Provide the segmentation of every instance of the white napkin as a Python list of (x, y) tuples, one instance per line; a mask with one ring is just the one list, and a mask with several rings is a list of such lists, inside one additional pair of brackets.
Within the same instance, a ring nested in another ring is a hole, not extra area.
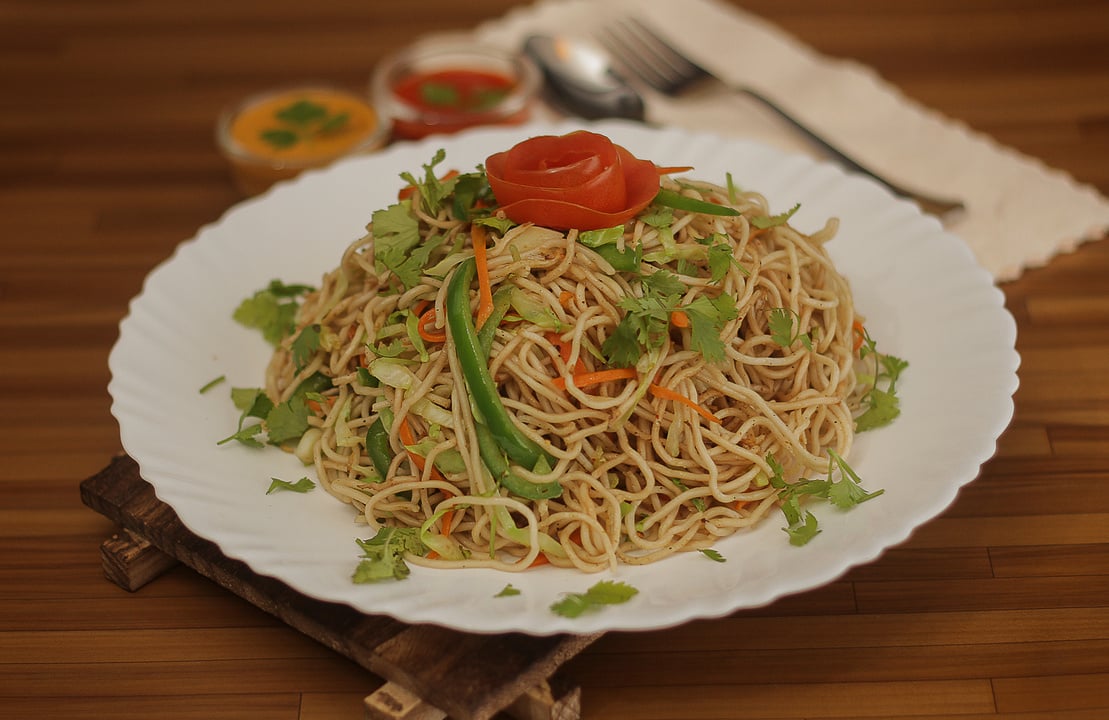
[[(1025, 268), (1042, 265), (1058, 253), (1073, 250), (1080, 242), (1103, 237), (1109, 229), (1109, 201), (1093, 188), (939, 114), (913, 102), (862, 64), (821, 56), (767, 21), (713, 0), (543, 0), (476, 28), (476, 37), (485, 42), (518, 49), (527, 35), (536, 32), (559, 33), (596, 40), (587, 34), (608, 20), (631, 15), (645, 19), (692, 59), (726, 80), (746, 84), (769, 96), (856, 159), (899, 184), (936, 195), (963, 199), (968, 211), (948, 220), (948, 229), (966, 241), (982, 265), (1000, 282), (1018, 277)], [(725, 91), (677, 100), (646, 92), (649, 122), (757, 140), (782, 149), (819, 156), (817, 151), (792, 129), (752, 99)]]

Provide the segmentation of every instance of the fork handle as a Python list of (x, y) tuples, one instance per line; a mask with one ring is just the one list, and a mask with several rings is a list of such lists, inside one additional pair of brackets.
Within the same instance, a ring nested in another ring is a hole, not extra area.
[(936, 197), (907, 189), (896, 184), (868, 168), (844, 153), (798, 120), (767, 97), (748, 87), (731, 85), (731, 89), (756, 100), (772, 111), (848, 170), (868, 176), (882, 184), (898, 196), (915, 201), (927, 213), (942, 216), (965, 207), (960, 201)]

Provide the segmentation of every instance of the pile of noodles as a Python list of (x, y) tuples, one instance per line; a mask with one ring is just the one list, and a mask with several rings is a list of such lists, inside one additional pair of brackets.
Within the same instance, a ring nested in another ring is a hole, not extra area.
[[(546, 476), (515, 466), (516, 473), (538, 483), (557, 479), (564, 489), (559, 498), (528, 501), (496, 486), (483, 466), (472, 427), (472, 410), (450, 340), (427, 344), (425, 362), (412, 350), (405, 354), (420, 382), (407, 390), (364, 383), (364, 372), (391, 314), (425, 301), (436, 308), (435, 329), (445, 333), (445, 293), (452, 267), (403, 291), (375, 261), (373, 230), (347, 248), (340, 264), (304, 302), (297, 328), (319, 323), (323, 348), (296, 373), (288, 340), (277, 349), (267, 370), (266, 391), (276, 403), (288, 398), (303, 378), (322, 371), (334, 384), (312, 422), (310, 456), (324, 489), (355, 507), (371, 528), (424, 526), (446, 540), (445, 551), (410, 560), (421, 565), (525, 569), (538, 559), (587, 571), (656, 561), (683, 550), (700, 549), (761, 521), (777, 504), (779, 491), (769, 483), (768, 455), (783, 465), (786, 479), (829, 471), (829, 449), (846, 459), (852, 447), (855, 379), (852, 326), (856, 316), (848, 284), (833, 266), (824, 246), (838, 228), (834, 219), (810, 236), (785, 224), (758, 230), (750, 220), (772, 214), (764, 198), (754, 193), (733, 193), (712, 184), (664, 181), (663, 186), (689, 196), (735, 207), (741, 215), (724, 217), (674, 210), (673, 235), (679, 247), (718, 235), (733, 244), (735, 262), (720, 283), (674, 273), (688, 286), (683, 302), (724, 292), (735, 298), (739, 316), (725, 325), (726, 360), (711, 365), (688, 345), (689, 328), (672, 330), (653, 377), (561, 389), (551, 382), (576, 368), (597, 369), (604, 365), (598, 351), (624, 315), (618, 301), (641, 290), (629, 274), (615, 272), (596, 252), (576, 241), (577, 234), (524, 225), (490, 237), (488, 265), (493, 290), (510, 282), (558, 317), (565, 329), (558, 337), (511, 314), (497, 329), (489, 363), (503, 402), (518, 426), (558, 461)], [(394, 457), (386, 478), (374, 474), (364, 443), (365, 432), (385, 407), (394, 415), (388, 434)], [(448, 207), (432, 218), (417, 209), (422, 235), (443, 234), (455, 254), (470, 255), (470, 223), (453, 218)], [(799, 331), (812, 337), (811, 350), (798, 341), (785, 348), (770, 336), (769, 317), (773, 308), (789, 308)], [(624, 243), (650, 252), (660, 247), (659, 231), (635, 219), (625, 226)], [(710, 423), (690, 406), (641, 391), (640, 382), (652, 382), (681, 394), (721, 421)], [(431, 424), (411, 409), (427, 400), (451, 414), (451, 426)], [(425, 440), (422, 470), (399, 438), (403, 418), (415, 437)], [(464, 472), (434, 473), (435, 456), (452, 450), (463, 458)], [(446, 249), (432, 255), (429, 266), (447, 255)]]

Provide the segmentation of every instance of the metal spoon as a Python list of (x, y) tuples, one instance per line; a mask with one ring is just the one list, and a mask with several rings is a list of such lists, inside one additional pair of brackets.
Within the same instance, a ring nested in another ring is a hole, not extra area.
[(554, 102), (573, 114), (590, 119), (619, 118), (643, 121), (645, 116), (644, 102), (639, 93), (611, 67), (603, 51), (583, 41), (545, 35), (532, 35), (524, 42), (524, 52), (541, 68)]

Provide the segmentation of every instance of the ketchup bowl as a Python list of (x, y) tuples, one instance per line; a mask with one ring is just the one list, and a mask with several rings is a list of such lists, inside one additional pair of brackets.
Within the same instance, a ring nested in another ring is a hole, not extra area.
[(529, 118), (532, 104), (540, 87), (541, 75), (534, 63), (524, 55), (463, 39), (442, 36), (419, 42), (394, 55), (385, 58), (376, 68), (371, 81), (372, 100), (391, 124), (393, 139), (417, 139), (437, 134), (450, 134), (479, 125), (511, 125), (526, 122)]

